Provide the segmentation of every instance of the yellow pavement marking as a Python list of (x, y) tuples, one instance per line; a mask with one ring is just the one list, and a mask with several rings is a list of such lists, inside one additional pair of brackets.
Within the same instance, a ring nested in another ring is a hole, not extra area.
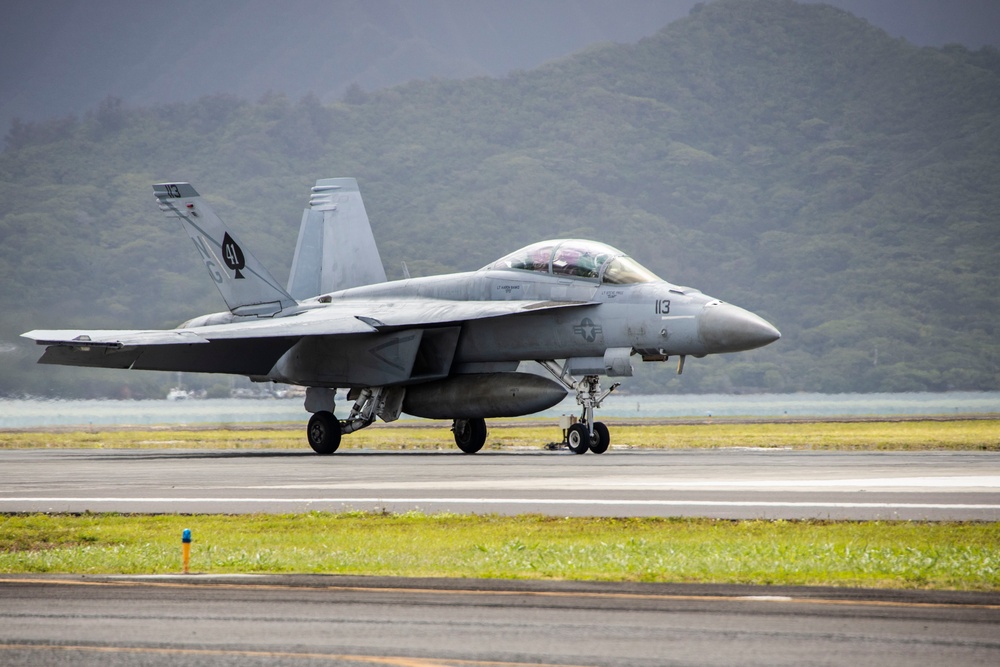
[(79, 651), (101, 653), (118, 653), (209, 656), (232, 656), (266, 658), (292, 658), (316, 660), (342, 661), (384, 665), (395, 667), (450, 667), (459, 666), (486, 667), (584, 667), (564, 664), (485, 661), (439, 658), (417, 658), (401, 656), (374, 656), (342, 654), (212, 649), (158, 648), (73, 645), (32, 644), (6, 643), (0, 645), (0, 650), (30, 650)]

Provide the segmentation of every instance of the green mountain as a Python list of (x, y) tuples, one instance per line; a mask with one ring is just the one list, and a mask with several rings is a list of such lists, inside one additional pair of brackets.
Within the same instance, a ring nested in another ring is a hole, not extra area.
[(183, 232), (155, 209), (149, 183), (170, 179), (193, 181), (279, 278), (287, 272), (308, 188), (318, 176), (357, 176), (389, 275), (399, 277), (403, 260), (414, 275), (477, 268), (509, 250), (544, 237), (581, 236), (616, 244), (662, 276), (756, 311), (782, 329), (783, 340), (762, 350), (720, 359), (690, 360), (682, 377), (651, 363), (623, 389), (635, 391), (825, 391), (996, 390), (1000, 384), (1000, 212), (1000, 51), (918, 48), (837, 9), (782, 0), (720, 1), (633, 45), (601, 45), (530, 72), (460, 81), (420, 81), (374, 93), (353, 89), (337, 104), (272, 95), (253, 103), (219, 95), (190, 103), (136, 109), (110, 98), (84, 117), (10, 126), (0, 169), (0, 391), (86, 395), (157, 394), (168, 380), (148, 375), (33, 366), (38, 351), (16, 337), (32, 327), (170, 327), (192, 315), (223, 307)]

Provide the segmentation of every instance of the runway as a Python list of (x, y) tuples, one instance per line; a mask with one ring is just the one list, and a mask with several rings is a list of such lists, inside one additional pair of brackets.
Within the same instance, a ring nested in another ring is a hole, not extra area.
[(916, 591), (887, 593), (815, 588), (767, 588), (656, 584), (628, 584), (308, 576), (212, 577), (0, 577), (0, 664), (102, 665), (314, 665), (478, 666), (611, 665), (911, 665), (915, 664), (992, 665), (1000, 664), (1000, 597), (988, 594)]
[(0, 511), (81, 511), (225, 513), (368, 510), (514, 514), (535, 513), (564, 516), (705, 516), (723, 518), (778, 518), (944, 520), (1000, 520), (1000, 454), (989, 452), (831, 452), (726, 449), (678, 451), (613, 450), (601, 456), (577, 456), (564, 452), (482, 452), (471, 457), (457, 452), (383, 452), (348, 450), (323, 458), (306, 451), (158, 450), (0, 450)]
[[(1000, 663), (1000, 595), (985, 593), (623, 583), (466, 580), (320, 576), (76, 576), (0, 575), (0, 665), (102, 665), (387, 665), (399, 667), (494, 667), (704, 665), (994, 665)], [(471, 457), (457, 453), (343, 451), (329, 458), (298, 451), (91, 450), (0, 450), (0, 511), (245, 512), (364, 509), (593, 515), (959, 519), (1000, 519), (1000, 457), (993, 453), (872, 453), (757, 450), (671, 451), (613, 451), (599, 457), (550, 452), (484, 452)]]

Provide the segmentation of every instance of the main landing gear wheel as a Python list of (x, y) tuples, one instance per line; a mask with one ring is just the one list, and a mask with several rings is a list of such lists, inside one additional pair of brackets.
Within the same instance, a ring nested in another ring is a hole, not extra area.
[(590, 451), (596, 454), (602, 454), (606, 452), (610, 445), (610, 435), (607, 426), (602, 422), (595, 422), (593, 425), (594, 436), (590, 443)]
[(452, 429), (456, 443), (463, 453), (472, 454), (477, 452), (484, 446), (487, 436), (487, 430), (485, 419), (481, 418), (475, 418), (471, 419), (455, 419)]
[(571, 425), (568, 430), (567, 435), (567, 440), (568, 448), (575, 454), (585, 454), (591, 446), (590, 442), (591, 438), (587, 426), (579, 422)]
[(316, 453), (323, 455), (333, 454), (339, 448), (342, 433), (341, 424), (332, 412), (326, 411), (321, 411), (313, 414), (308, 423), (307, 434), (309, 444)]

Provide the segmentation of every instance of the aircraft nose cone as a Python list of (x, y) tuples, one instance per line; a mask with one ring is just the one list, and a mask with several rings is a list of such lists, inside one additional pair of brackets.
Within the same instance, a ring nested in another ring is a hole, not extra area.
[(730, 304), (716, 302), (705, 306), (699, 317), (699, 337), (709, 353), (744, 351), (764, 346), (779, 339), (781, 335), (779, 331), (764, 319), (746, 310)]

